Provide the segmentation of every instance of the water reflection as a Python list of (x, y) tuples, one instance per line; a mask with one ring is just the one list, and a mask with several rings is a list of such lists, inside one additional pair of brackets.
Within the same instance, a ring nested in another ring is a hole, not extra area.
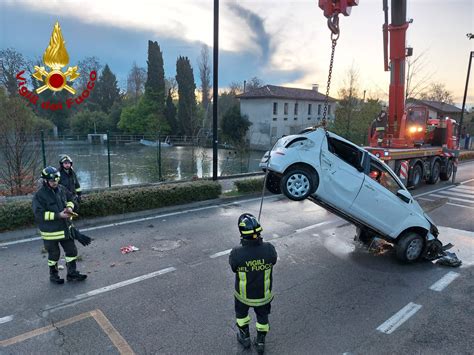
[[(111, 182), (113, 186), (122, 185), (129, 185), (159, 181), (158, 157), (158, 149), (137, 144), (128, 145), (114, 145), (110, 147), (111, 155)], [(64, 143), (59, 145), (47, 147), (48, 164), (57, 165), (60, 154), (67, 154), (71, 156), (74, 162), (74, 166), (83, 189), (99, 188), (108, 186), (108, 162), (106, 145), (97, 145), (70, 143)], [(200, 178), (212, 176), (212, 148), (190, 147), (167, 147), (161, 149), (161, 175), (164, 180), (180, 180), (196, 176)], [(233, 150), (222, 150), (218, 154), (218, 176), (241, 173), (259, 171), (258, 164), (263, 154), (261, 151), (251, 151), (244, 154), (240, 154)]]

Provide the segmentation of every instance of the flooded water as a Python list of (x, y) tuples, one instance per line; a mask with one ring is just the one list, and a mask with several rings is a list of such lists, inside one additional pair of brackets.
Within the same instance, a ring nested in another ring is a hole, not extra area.
[[(74, 160), (74, 168), (80, 181), (82, 189), (109, 187), (107, 144), (94, 145), (83, 143), (65, 143), (48, 144), (46, 148), (47, 164), (57, 166), (60, 155), (67, 154)], [(111, 186), (130, 185), (155, 182), (159, 182), (158, 153), (158, 148), (145, 146), (138, 144), (128, 145), (110, 145)], [(205, 177), (212, 177), (212, 148), (190, 147), (178, 147), (174, 146), (161, 148), (161, 171), (162, 179), (168, 181), (187, 179), (196, 176), (200, 178)], [(260, 151), (251, 151), (241, 155), (236, 150), (219, 149), (218, 158), (218, 176), (260, 171), (258, 165), (264, 152)]]

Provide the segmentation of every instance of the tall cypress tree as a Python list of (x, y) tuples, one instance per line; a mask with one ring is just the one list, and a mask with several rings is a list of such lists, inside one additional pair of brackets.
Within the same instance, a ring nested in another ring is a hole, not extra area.
[(176, 69), (176, 78), (178, 85), (179, 104), (178, 105), (178, 121), (180, 133), (187, 135), (193, 135), (197, 133), (198, 124), (196, 114), (196, 98), (195, 93), (196, 85), (194, 79), (193, 70), (188, 58), (180, 56), (177, 60)]
[(170, 128), (171, 133), (173, 134), (177, 134), (178, 132), (178, 123), (176, 119), (176, 114), (177, 110), (173, 102), (171, 91), (171, 89), (169, 89), (165, 107), (164, 111), (164, 115), (167, 122)]
[(106, 64), (97, 82), (96, 86), (92, 92), (92, 101), (96, 104), (96, 108), (106, 113), (110, 113), (112, 107), (115, 102), (120, 102), (121, 98), (115, 74), (111, 71), (108, 65)]
[(145, 85), (145, 97), (151, 107), (153, 112), (149, 112), (154, 115), (159, 119), (163, 117), (164, 104), (165, 100), (165, 87), (164, 70), (163, 57), (158, 42), (148, 41), (147, 79)]

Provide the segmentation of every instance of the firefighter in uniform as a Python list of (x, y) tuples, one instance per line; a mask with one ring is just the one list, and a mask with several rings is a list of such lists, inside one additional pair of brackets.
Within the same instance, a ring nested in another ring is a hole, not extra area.
[(71, 158), (67, 155), (63, 155), (59, 161), (59, 165), (60, 179), (59, 184), (63, 185), (73, 196), (76, 210), (78, 210), (79, 204), (81, 201), (81, 189), (79, 181), (77, 175), (72, 166), (73, 162)]
[(71, 225), (70, 220), (74, 206), (72, 195), (61, 185), (59, 185), (60, 175), (59, 171), (53, 167), (49, 166), (42, 170), (41, 176), (43, 180), (43, 186), (35, 193), (32, 204), (33, 212), (48, 254), (48, 264), (50, 272), (50, 281), (57, 284), (63, 284), (65, 280), (59, 277), (58, 267), (58, 263), (60, 256), (60, 243), (65, 253), (65, 257), (67, 268), (67, 281), (82, 281), (86, 279), (87, 275), (80, 274), (76, 269), (77, 249), (71, 234)]
[(383, 139), (385, 132), (387, 124), (387, 107), (383, 106), (380, 112), (374, 121), (373, 120), (372, 128), (377, 134), (377, 144), (378, 146), (382, 146)]
[(237, 340), (247, 349), (250, 345), (250, 338), (249, 325), (251, 319), (249, 315), (249, 308), (252, 307), (256, 314), (257, 320), (256, 324), (257, 336), (255, 342), (256, 349), (259, 354), (263, 354), (265, 346), (265, 337), (269, 329), (269, 323), (268, 318), (271, 308), (273, 279), (272, 274), (273, 267), (277, 261), (277, 253), (273, 245), (267, 242), (263, 242), (261, 235), (262, 228), (257, 220), (253, 215), (246, 213), (240, 216), (238, 220), (238, 226), (241, 238), (241, 245), (233, 248), (230, 254), (229, 261), (232, 271), (236, 274), (235, 281), (235, 306), (236, 320), (238, 329)]

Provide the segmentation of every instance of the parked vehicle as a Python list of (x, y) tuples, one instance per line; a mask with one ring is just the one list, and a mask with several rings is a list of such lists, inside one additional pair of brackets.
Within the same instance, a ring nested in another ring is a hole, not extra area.
[(267, 189), (273, 193), (282, 193), (292, 200), (299, 201), (307, 198), (344, 219), (349, 221), (357, 226), (360, 240), (368, 240), (373, 236), (377, 236), (395, 244), (397, 257), (406, 262), (412, 262), (422, 257), (429, 259), (435, 258), (443, 246), (437, 238), (438, 229), (430, 218), (426, 215), (394, 172), (382, 161), (366, 150), (333, 133), (318, 128), (305, 130), (300, 134), (287, 136), (279, 139), (270, 152), (266, 152), (260, 163), (261, 168), (268, 171), (266, 182)]

